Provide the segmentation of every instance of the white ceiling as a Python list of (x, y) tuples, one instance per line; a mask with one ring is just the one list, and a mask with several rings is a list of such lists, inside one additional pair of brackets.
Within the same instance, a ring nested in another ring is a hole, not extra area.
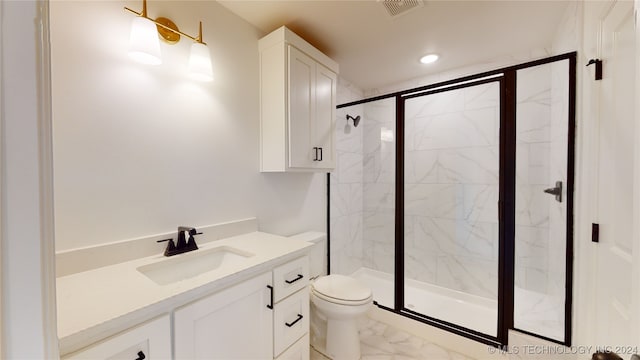
[[(381, 2), (374, 0), (289, 0), (219, 0), (221, 4), (262, 31), (266, 34), (281, 26), (285, 25), (339, 63), (341, 76), (366, 90), (417, 77), (487, 61), (503, 55), (522, 54), (533, 48), (538, 49), (549, 46), (568, 1), (515, 0), (507, 1), (460, 1), (454, 0), (426, 1), (424, 6), (395, 17), (389, 15)], [(417, 61), (425, 53), (438, 53), (441, 59), (433, 65), (423, 65)]]

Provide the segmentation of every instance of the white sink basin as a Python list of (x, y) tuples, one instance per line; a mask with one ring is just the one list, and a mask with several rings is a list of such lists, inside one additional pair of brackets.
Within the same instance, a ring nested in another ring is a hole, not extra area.
[(159, 285), (164, 285), (191, 278), (207, 272), (238, 264), (255, 255), (226, 245), (209, 249), (202, 249), (182, 254), (154, 263), (138, 267), (137, 270)]

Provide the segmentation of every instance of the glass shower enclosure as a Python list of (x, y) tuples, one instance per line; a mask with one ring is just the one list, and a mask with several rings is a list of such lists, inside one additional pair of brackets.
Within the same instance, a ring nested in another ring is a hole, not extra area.
[(570, 344), (571, 275), (573, 186), (573, 152), (575, 93), (575, 52), (516, 66), (338, 106), (337, 120), (343, 122), (346, 116), (361, 116), (360, 127), (337, 125), (338, 169), (330, 175), (330, 271), (353, 276), (371, 287), (377, 307), (492, 345), (506, 344), (509, 328), (562, 344)]

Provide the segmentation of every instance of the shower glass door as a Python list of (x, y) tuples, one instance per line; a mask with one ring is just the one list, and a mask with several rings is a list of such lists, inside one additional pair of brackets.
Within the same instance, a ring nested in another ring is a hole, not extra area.
[(403, 311), (436, 320), (444, 324), (452, 324), (482, 334), (497, 338), (498, 330), (499, 220), (498, 206), (499, 196), (499, 185), (501, 101), (501, 77), (494, 77), (451, 87), (404, 96), (404, 282)]
[(517, 70), (516, 147), (516, 196), (515, 243), (514, 328), (560, 342), (568, 341), (569, 337), (565, 332), (567, 293), (567, 244), (572, 244), (567, 234), (568, 209), (571, 209), (573, 181), (569, 179), (569, 144), (570, 75), (569, 59)]
[(363, 191), (363, 270), (358, 278), (372, 288), (374, 300), (379, 306), (393, 308), (394, 304), (395, 224), (395, 208), (396, 134), (396, 103), (395, 98), (388, 98), (364, 104), (363, 129), (363, 167), (362, 171)]

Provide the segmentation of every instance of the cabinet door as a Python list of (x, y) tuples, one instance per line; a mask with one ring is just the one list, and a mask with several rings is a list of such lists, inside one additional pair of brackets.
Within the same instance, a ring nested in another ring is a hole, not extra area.
[(319, 161), (315, 162), (315, 168), (332, 169), (335, 167), (335, 146), (334, 142), (335, 136), (336, 93), (337, 75), (333, 72), (319, 64), (316, 65), (315, 86), (315, 108), (314, 131), (314, 146), (321, 147)]
[(171, 360), (171, 332), (169, 315), (166, 315), (138, 326), (74, 353), (62, 357), (63, 360), (72, 359), (76, 360), (83, 359), (89, 359), (94, 360), (107, 359), (111, 360), (144, 358), (149, 360), (164, 359)]
[(311, 168), (315, 166), (316, 152), (313, 148), (319, 146), (314, 144), (312, 123), (315, 112), (315, 103), (313, 100), (315, 97), (315, 61), (292, 46), (289, 46), (288, 62), (289, 72), (288, 86), (289, 94), (288, 132), (289, 154), (289, 167), (294, 168)]
[(271, 295), (267, 285), (271, 285), (271, 271), (239, 284), (176, 310), (174, 314), (174, 325), (175, 355), (176, 359), (217, 359), (221, 360), (240, 359), (273, 359), (273, 313), (269, 308)]

